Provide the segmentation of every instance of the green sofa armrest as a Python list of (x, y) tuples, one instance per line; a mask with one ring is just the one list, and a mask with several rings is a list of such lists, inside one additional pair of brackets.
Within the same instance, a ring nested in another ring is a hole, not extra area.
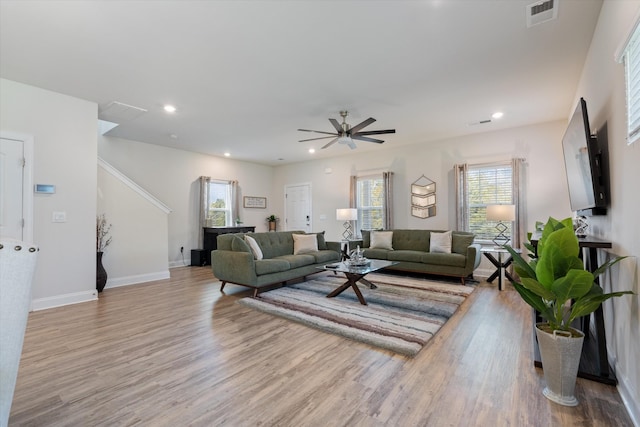
[(235, 251), (219, 250), (214, 250), (211, 255), (212, 261), (212, 268), (214, 276), (221, 281), (227, 281), (235, 283), (254, 286), (257, 282), (257, 276), (255, 270), (255, 263), (252, 253)]
[(474, 243), (467, 248), (467, 252), (466, 256), (467, 260), (466, 264), (466, 268), (470, 268), (472, 265), (471, 271), (475, 270), (479, 266), (481, 259), (481, 245)]

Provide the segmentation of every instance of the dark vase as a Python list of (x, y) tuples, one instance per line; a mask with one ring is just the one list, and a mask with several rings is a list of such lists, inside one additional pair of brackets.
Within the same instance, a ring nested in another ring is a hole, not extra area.
[(97, 259), (96, 282), (96, 288), (98, 292), (102, 292), (106, 284), (107, 280), (107, 273), (102, 264), (102, 260), (103, 252), (97, 252)]

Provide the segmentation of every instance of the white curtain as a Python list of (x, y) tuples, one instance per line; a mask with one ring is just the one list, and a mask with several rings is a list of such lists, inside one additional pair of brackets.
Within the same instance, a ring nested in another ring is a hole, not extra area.
[(384, 216), (384, 230), (393, 230), (393, 172), (383, 172), (384, 206), (383, 204)]
[(468, 217), (469, 213), (468, 204), (468, 193), (467, 178), (468, 166), (465, 162), (464, 164), (454, 165), (454, 176), (455, 198), (456, 228), (459, 231), (468, 231)]
[(515, 217), (514, 228), (512, 234), (512, 244), (514, 248), (521, 248), (522, 244), (526, 241), (526, 208), (525, 204), (526, 198), (524, 180), (524, 173), (525, 159), (515, 158), (512, 161), (512, 183), (513, 187), (512, 192), (513, 202), (515, 206)]

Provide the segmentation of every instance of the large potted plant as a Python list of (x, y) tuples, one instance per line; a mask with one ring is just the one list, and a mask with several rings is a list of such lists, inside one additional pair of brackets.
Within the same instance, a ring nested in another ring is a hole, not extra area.
[(595, 282), (595, 278), (625, 257), (617, 257), (606, 262), (593, 273), (585, 270), (584, 263), (579, 257), (579, 242), (574, 232), (572, 218), (567, 218), (560, 221), (550, 217), (543, 228), (535, 250), (531, 242), (525, 246), (532, 252), (532, 259), (528, 262), (510, 246), (506, 246), (514, 261), (514, 268), (520, 280), (514, 282), (514, 286), (525, 302), (539, 312), (546, 321), (536, 324), (536, 333), (540, 350), (546, 386), (542, 393), (551, 400), (566, 406), (574, 406), (579, 403), (574, 395), (575, 384), (584, 335), (581, 331), (571, 327), (571, 323), (580, 317), (593, 313), (606, 299), (634, 293), (630, 291), (613, 292), (605, 294), (600, 286)]

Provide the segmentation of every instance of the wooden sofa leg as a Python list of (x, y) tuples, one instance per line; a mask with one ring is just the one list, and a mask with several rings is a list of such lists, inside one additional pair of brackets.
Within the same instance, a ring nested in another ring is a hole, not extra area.
[(254, 288), (253, 296), (254, 298), (257, 297), (258, 292), (258, 288)]
[(461, 284), (464, 285), (465, 285), (465, 278), (463, 277), (461, 277)]
[(225, 286), (226, 282), (224, 281), (222, 281), (221, 284), (220, 291), (222, 292)]

